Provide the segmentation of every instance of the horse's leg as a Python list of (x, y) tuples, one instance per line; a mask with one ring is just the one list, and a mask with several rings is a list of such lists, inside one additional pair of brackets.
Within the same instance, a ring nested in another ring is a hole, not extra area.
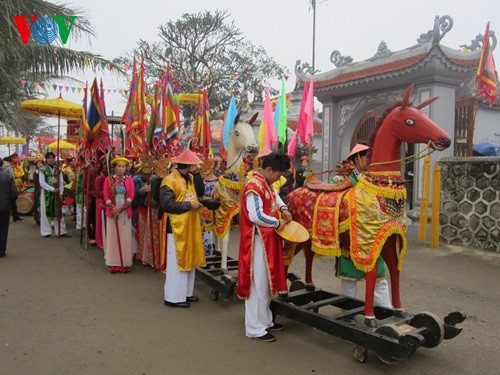
[(314, 290), (315, 288), (312, 278), (312, 268), (314, 257), (314, 253), (311, 248), (311, 241), (309, 241), (304, 245), (303, 249), (303, 253), (305, 258), (305, 278), (306, 288), (309, 290)]
[(398, 263), (399, 244), (400, 244), (397, 236), (391, 236), (387, 241), (383, 248), (382, 253), (383, 258), (390, 272), (391, 288), (392, 304), (395, 310), (400, 311), (404, 310), (400, 298), (400, 272), (397, 267)]
[(223, 271), (227, 271), (227, 259), (228, 255), (229, 235), (229, 231), (224, 237), (220, 238), (219, 239), (219, 250), (221, 253), (221, 268)]
[[(377, 278), (377, 269), (376, 265), (373, 269), (365, 274), (365, 281), (366, 285), (365, 294), (365, 304), (364, 313), (367, 320), (375, 320), (374, 307), (374, 297), (375, 285)], [(365, 324), (372, 326), (371, 324), (365, 322)]]

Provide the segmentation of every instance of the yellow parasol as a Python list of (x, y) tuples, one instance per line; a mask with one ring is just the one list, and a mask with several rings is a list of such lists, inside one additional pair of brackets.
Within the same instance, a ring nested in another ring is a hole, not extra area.
[(36, 115), (72, 119), (81, 119), (83, 116), (83, 107), (82, 105), (65, 100), (61, 97), (53, 99), (37, 99), (27, 100), (20, 104), (20, 108), (24, 111)]
[(60, 140), (59, 142), (55, 141), (47, 145), (47, 149), (52, 150), (60, 149), (65, 150), (76, 150), (77, 148), (76, 146), (64, 140)]
[(0, 144), (8, 144), (6, 145), (15, 144), (26, 144), (26, 139), (22, 137), (4, 136), (5, 137), (0, 137)]
[[(21, 110), (36, 115), (42, 116), (57, 117), (58, 119), (57, 140), (60, 140), (60, 117), (68, 119), (80, 119), (84, 117), (83, 105), (64, 100), (60, 95), (58, 98), (52, 99), (33, 99), (22, 102), (20, 106)], [(57, 149), (57, 155), (59, 155), (59, 149)]]

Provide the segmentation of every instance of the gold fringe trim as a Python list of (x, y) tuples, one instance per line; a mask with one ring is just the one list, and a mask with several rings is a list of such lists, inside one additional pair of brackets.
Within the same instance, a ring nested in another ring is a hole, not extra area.
[(384, 187), (376, 185), (368, 181), (365, 177), (361, 175), (359, 180), (355, 188), (366, 191), (371, 194), (377, 196), (397, 200), (402, 200), (402, 199), (406, 200), (407, 196), (407, 192), (405, 186), (396, 186), (396, 185), (389, 187)]
[(223, 176), (219, 179), (219, 183), (223, 186), (234, 190), (239, 190), (242, 188), (243, 184), (242, 182), (238, 181), (233, 181)]
[(340, 247), (336, 246), (334, 247), (330, 247), (318, 244), (312, 244), (311, 248), (314, 253), (319, 255), (330, 256), (340, 256), (342, 253)]
[(388, 176), (401, 177), (401, 173), (397, 171), (369, 171), (368, 174), (375, 176)]
[(399, 252), (398, 261), (398, 270), (402, 270), (402, 265), (403, 259), (407, 249), (407, 242), (406, 231), (404, 227), (398, 225), (394, 225), (394, 223), (387, 223), (379, 232), (370, 250), (370, 253), (373, 254), (371, 264), (363, 264), (359, 263), (354, 254), (351, 254), (351, 258), (356, 268), (366, 273), (370, 271), (375, 267), (377, 260), (380, 256), (383, 247), (390, 236), (395, 235), (399, 235), (399, 238), (395, 238), (397, 242), (400, 237), (403, 243), (402, 247)]
[(231, 224), (234, 217), (239, 214), (240, 210), (238, 205), (234, 211), (228, 213), (223, 221), (222, 225), (214, 225), (215, 233), (218, 238), (224, 238), (228, 232), (231, 227)]

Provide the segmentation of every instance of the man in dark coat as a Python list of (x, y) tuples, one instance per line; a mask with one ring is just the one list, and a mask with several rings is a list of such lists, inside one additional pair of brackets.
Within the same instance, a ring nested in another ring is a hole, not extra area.
[(8, 169), (3, 167), (3, 160), (0, 160), (0, 258), (4, 258), (6, 255), (6, 249), (10, 218), (10, 212), (13, 202), (17, 201), (18, 194), (13, 175)]

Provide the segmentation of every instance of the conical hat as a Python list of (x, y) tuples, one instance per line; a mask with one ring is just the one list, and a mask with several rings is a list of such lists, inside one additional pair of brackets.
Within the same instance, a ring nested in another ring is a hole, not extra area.
[(350, 158), (356, 154), (369, 149), (369, 147), (365, 145), (359, 143), (355, 145), (351, 151), (348, 157), (348, 159)]
[(287, 224), (279, 231), (276, 228), (276, 232), (284, 239), (291, 242), (299, 243), (304, 242), (308, 240), (310, 236), (308, 230), (304, 226), (297, 222), (292, 220)]
[(201, 159), (197, 157), (195, 153), (188, 149), (187, 149), (178, 156), (174, 158), (172, 158), (172, 162), (174, 162), (180, 164), (188, 164), (192, 165), (201, 164), (203, 163)]

